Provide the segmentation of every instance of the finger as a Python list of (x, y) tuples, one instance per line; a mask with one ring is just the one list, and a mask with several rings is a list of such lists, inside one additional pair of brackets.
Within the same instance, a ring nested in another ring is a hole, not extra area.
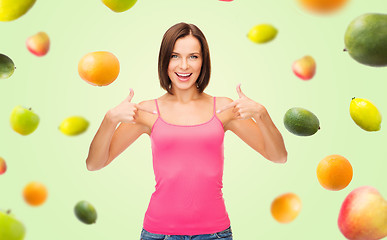
[(220, 113), (230, 108), (234, 107), (237, 103), (238, 102), (234, 101), (233, 102), (229, 104), (222, 107), (216, 111), (216, 113)]
[(132, 88), (130, 88), (130, 93), (126, 100), (130, 102), (131, 102), (132, 99), (134, 95), (134, 92)]
[(143, 107), (137, 104), (136, 106), (138, 110), (144, 111), (152, 114), (157, 114), (157, 111), (155, 110), (150, 110)]
[(236, 88), (238, 94), (240, 98), (245, 97), (245, 95), (242, 91), (240, 85), (241, 87), (241, 83), (239, 83)]

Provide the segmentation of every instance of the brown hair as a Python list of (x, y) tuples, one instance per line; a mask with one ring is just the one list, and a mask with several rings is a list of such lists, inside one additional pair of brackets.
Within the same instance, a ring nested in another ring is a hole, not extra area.
[(159, 53), (158, 66), (158, 73), (160, 82), (160, 86), (168, 92), (168, 93), (173, 94), (169, 86), (171, 85), (171, 81), (168, 75), (168, 68), (171, 56), (175, 43), (178, 39), (186, 36), (191, 35), (198, 39), (201, 45), (202, 59), (202, 65), (200, 74), (196, 82), (197, 88), (201, 94), (207, 86), (209, 82), (211, 70), (210, 55), (207, 41), (203, 33), (198, 27), (193, 24), (189, 24), (182, 22), (171, 26), (165, 33), (163, 37)]

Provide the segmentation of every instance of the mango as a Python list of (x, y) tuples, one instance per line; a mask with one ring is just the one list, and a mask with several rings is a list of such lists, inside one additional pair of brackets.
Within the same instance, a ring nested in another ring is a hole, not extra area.
[(355, 18), (349, 25), (346, 30), (344, 38), (345, 44), (345, 49), (353, 59), (362, 64), (375, 67), (387, 66), (387, 14), (378, 14), (368, 13)]
[(26, 13), (34, 4), (37, 0), (1, 0), (0, 3), (0, 21), (11, 21), (16, 19), (20, 17)]

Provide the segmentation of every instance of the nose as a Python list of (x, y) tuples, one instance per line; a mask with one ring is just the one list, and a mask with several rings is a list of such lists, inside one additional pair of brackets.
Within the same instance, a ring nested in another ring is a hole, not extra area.
[(188, 63), (186, 59), (182, 58), (182, 60), (180, 62), (180, 68), (183, 69), (187, 69), (188, 67)]

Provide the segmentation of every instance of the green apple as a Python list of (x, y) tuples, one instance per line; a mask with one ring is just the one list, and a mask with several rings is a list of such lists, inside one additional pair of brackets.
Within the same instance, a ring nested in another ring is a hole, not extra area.
[(113, 11), (116, 12), (123, 12), (129, 9), (134, 6), (137, 1), (138, 0), (102, 0), (103, 3)]
[(25, 235), (26, 230), (24, 225), (11, 214), (10, 211), (5, 212), (1, 211), (0, 212), (0, 239), (3, 240), (23, 240)]
[(0, 21), (11, 21), (16, 19), (20, 17), (26, 13), (34, 4), (37, 0), (0, 0)]
[(18, 105), (12, 111), (10, 118), (10, 122), (13, 129), (13, 130), (22, 135), (26, 135), (30, 134), (35, 131), (38, 126), (40, 120), (38, 115), (31, 110)]

